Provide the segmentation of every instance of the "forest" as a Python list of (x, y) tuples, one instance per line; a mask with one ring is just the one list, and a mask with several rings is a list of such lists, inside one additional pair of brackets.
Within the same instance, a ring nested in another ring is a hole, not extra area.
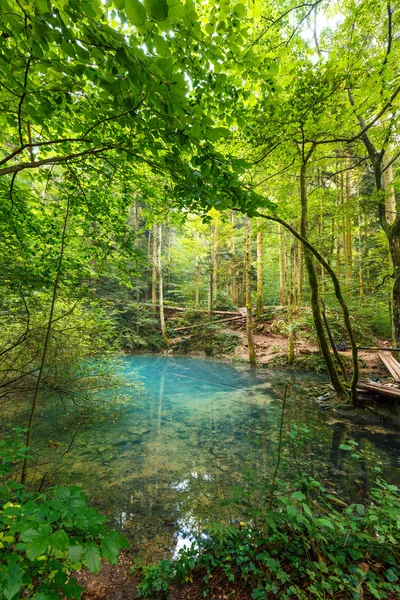
[(97, 600), (228, 598), (236, 599), (400, 599), (400, 363), (400, 4), (395, 0), (203, 0), (0, 0), (0, 419), (0, 599)]

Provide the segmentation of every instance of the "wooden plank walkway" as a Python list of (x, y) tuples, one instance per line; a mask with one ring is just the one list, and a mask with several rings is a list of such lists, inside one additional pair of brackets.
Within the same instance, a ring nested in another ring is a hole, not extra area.
[(400, 364), (393, 356), (380, 353), (379, 357), (388, 370), (391, 375), (396, 383), (400, 383)]
[(400, 389), (392, 387), (388, 385), (382, 385), (366, 382), (359, 382), (357, 385), (357, 389), (362, 392), (362, 391), (366, 391), (392, 399), (400, 400)]

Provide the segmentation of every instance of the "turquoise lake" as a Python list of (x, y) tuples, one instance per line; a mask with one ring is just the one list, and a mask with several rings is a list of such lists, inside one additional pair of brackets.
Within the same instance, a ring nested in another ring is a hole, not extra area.
[[(294, 426), (308, 429), (306, 438), (297, 449), (289, 445), (285, 445), (280, 477), (291, 477), (295, 463), (322, 480), (341, 498), (356, 500), (366, 497), (376, 475), (373, 468), (380, 467), (381, 476), (394, 483), (400, 483), (399, 466), (400, 435), (369, 424), (354, 424), (334, 413), (320, 410), (304, 397), (303, 390), (322, 382), (320, 377), (292, 372), (259, 369), (203, 358), (137, 355), (123, 357), (120, 369), (126, 380), (140, 381), (143, 387), (141, 395), (126, 388), (124, 405), (118, 417), (95, 422), (78, 423), (70, 409), (66, 412), (62, 401), (47, 401), (39, 410), (34, 431), (34, 448), (39, 457), (33, 474), (38, 482), (45, 472), (51, 484), (71, 484), (83, 486), (93, 504), (108, 515), (112, 525), (124, 531), (138, 552), (147, 558), (157, 558), (175, 551), (187, 539), (189, 530), (200, 530), (207, 521), (226, 518), (225, 510), (219, 503), (242, 478), (245, 471), (251, 467), (255, 478), (267, 477), (275, 469), (278, 432), (281, 418), (284, 384), (290, 384), (284, 426), (285, 431)], [(349, 439), (356, 440), (366, 457), (358, 461), (338, 447)], [(49, 441), (57, 443), (57, 447), (49, 450)]]

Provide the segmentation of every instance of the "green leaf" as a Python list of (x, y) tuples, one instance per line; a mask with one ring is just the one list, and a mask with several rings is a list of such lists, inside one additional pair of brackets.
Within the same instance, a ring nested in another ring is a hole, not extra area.
[(4, 583), (3, 594), (6, 600), (12, 600), (18, 593), (20, 589), (22, 583), (23, 573), (20, 568), (18, 564), (13, 564), (9, 570), (6, 578)]
[(292, 493), (291, 498), (294, 499), (301, 501), (305, 499), (307, 497), (304, 494), (298, 491)]
[(197, 122), (195, 122), (192, 126), (190, 130), (191, 135), (196, 138), (203, 138), (202, 131), (200, 124)]
[(49, 544), (49, 535), (50, 531), (48, 532), (42, 528), (40, 530), (36, 530), (30, 529), (26, 531), (21, 535), (21, 539), (27, 543), (26, 550), (27, 555), (30, 560), (35, 560), (39, 556), (45, 553)]
[(72, 564), (74, 564), (78, 563), (81, 559), (82, 554), (83, 550), (83, 545), (78, 542), (74, 543), (70, 543), (68, 547), (68, 552), (69, 560), (70, 560)]
[(153, 44), (157, 52), (160, 56), (167, 56), (170, 54), (169, 45), (167, 41), (161, 36), (157, 34), (153, 34)]
[(386, 577), (390, 583), (394, 582), (398, 580), (398, 577), (396, 573), (394, 568), (391, 568), (386, 571)]
[(80, 598), (82, 593), (84, 590), (77, 582), (76, 578), (71, 577), (67, 582), (67, 583), (61, 586), (63, 594), (69, 599), (73, 598), (74, 599)]
[(41, 14), (49, 12), (51, 9), (50, 4), (48, 0), (34, 0), (34, 4), (38, 11)]
[(245, 17), (246, 15), (246, 7), (245, 5), (240, 3), (241, 4), (236, 4), (233, 8), (233, 13), (236, 17), (241, 18)]
[(68, 543), (68, 536), (65, 531), (61, 530), (57, 530), (50, 536), (49, 541), (51, 547), (55, 549), (60, 551), (65, 550)]
[(171, 23), (176, 23), (180, 20), (185, 16), (185, 8), (180, 0), (167, 0), (168, 8), (168, 17)]
[(144, 0), (144, 4), (148, 17), (158, 22), (164, 21), (168, 16), (168, 5), (166, 0)]
[(229, 129), (222, 127), (216, 127), (218, 128), (209, 129), (207, 132), (207, 138), (211, 141), (218, 141), (221, 137), (226, 138), (230, 137), (231, 133)]
[(66, 500), (70, 498), (71, 493), (69, 488), (65, 486), (58, 486), (54, 488), (54, 496), (61, 499)]
[(114, 0), (114, 3), (117, 9), (119, 10), (123, 10), (124, 8), (124, 0)]
[(89, 570), (94, 573), (98, 573), (101, 567), (101, 559), (100, 550), (98, 546), (93, 542), (87, 541), (84, 546), (84, 553), (85, 563)]
[(142, 3), (138, 0), (125, 0), (125, 11), (129, 21), (136, 27), (141, 27), (145, 23), (146, 19), (146, 12), (145, 8)]
[(340, 444), (338, 448), (342, 450), (344, 450), (348, 451), (352, 450), (352, 447), (346, 444)]
[(101, 542), (101, 546), (102, 556), (112, 564), (114, 565), (118, 564), (119, 546), (116, 541), (108, 536), (103, 538)]
[(334, 530), (335, 528), (335, 527), (332, 521), (328, 519), (323, 517), (324, 518), (318, 518), (316, 521), (316, 525), (318, 526), (327, 527), (330, 529)]
[(313, 516), (313, 514), (310, 508), (306, 503), (302, 503), (302, 507), (305, 514), (311, 519)]

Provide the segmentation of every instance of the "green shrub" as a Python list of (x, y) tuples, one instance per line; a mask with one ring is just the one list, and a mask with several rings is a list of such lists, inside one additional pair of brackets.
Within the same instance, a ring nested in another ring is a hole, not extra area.
[(231, 297), (228, 293), (223, 290), (219, 290), (221, 291), (218, 291), (217, 296), (214, 303), (214, 309), (217, 310), (233, 310), (236, 308), (233, 302)]
[(128, 351), (161, 351), (164, 347), (164, 343), (159, 328), (159, 321), (151, 311), (151, 309), (139, 303), (129, 301), (118, 306), (114, 312), (114, 319), (116, 323), (118, 334), (118, 341), (121, 348)]
[(174, 350), (178, 352), (187, 353), (193, 351), (205, 352), (209, 356), (221, 356), (232, 353), (241, 342), (241, 337), (234, 333), (225, 333), (220, 331), (218, 325), (212, 325), (206, 324), (202, 327), (200, 326), (192, 329), (188, 329), (186, 333), (191, 335), (186, 335), (173, 343)]
[[(181, 551), (177, 560), (143, 569), (139, 592), (145, 598), (166, 598), (170, 586), (175, 579), (181, 582), (190, 581), (194, 574), (203, 578), (204, 584), (203, 596), (208, 595), (216, 580), (233, 589), (246, 588), (254, 600), (280, 599), (287, 600), (292, 598), (321, 600), (334, 597), (362, 600), (367, 592), (373, 598), (383, 599), (400, 592), (400, 533), (399, 529), (400, 495), (399, 489), (379, 479), (371, 493), (369, 505), (347, 504), (331, 494), (314, 478), (300, 474), (294, 482), (288, 483), (277, 481), (274, 491), (266, 482), (255, 482), (250, 476), (225, 502), (235, 506), (242, 514), (243, 521), (235, 525), (219, 523), (209, 525), (206, 535), (200, 536), (192, 547)], [(354, 451), (352, 447), (344, 445), (341, 449)]]
[(8, 438), (0, 442), (0, 476), (2, 480), (0, 487), (0, 599), (32, 598), (36, 600), (60, 600), (61, 593), (64, 597), (79, 599), (83, 590), (70, 572), (85, 566), (95, 574), (100, 570), (102, 558), (113, 564), (118, 564), (119, 549), (129, 547), (121, 533), (107, 530), (104, 525), (108, 519), (88, 505), (86, 496), (79, 487), (55, 487), (47, 493), (29, 492), (23, 485), (11, 479), (16, 462), (25, 456), (27, 448), (21, 447), (20, 441)]
[(140, 573), (142, 580), (138, 587), (139, 596), (150, 598), (154, 600), (163, 599), (168, 597), (170, 586), (173, 581), (176, 577), (176, 566), (173, 562), (166, 560), (162, 560), (158, 563), (153, 565), (143, 565), (139, 563), (132, 570)]

